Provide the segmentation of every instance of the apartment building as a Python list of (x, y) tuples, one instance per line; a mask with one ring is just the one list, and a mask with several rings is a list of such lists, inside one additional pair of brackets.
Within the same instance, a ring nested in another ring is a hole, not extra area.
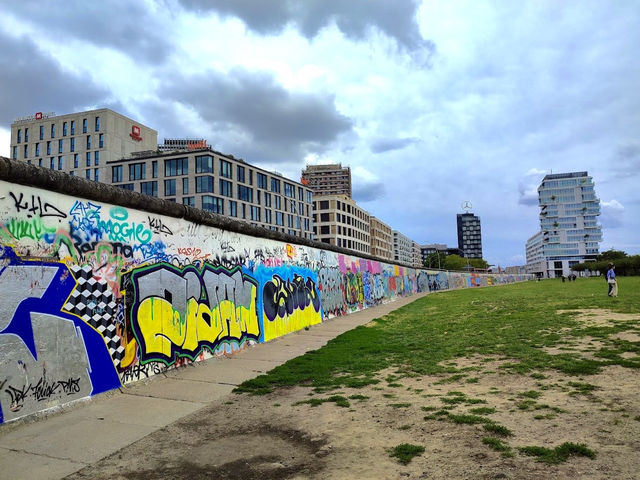
[(318, 195), (344, 195), (350, 198), (352, 197), (352, 188), (350, 167), (344, 167), (340, 164), (327, 164), (325, 165), (309, 165), (302, 171), (301, 182), (309, 187)]
[(345, 195), (322, 195), (314, 194), (313, 201), (313, 215), (314, 231), (316, 240), (340, 247), (347, 248), (365, 254), (371, 254), (370, 223), (370, 215), (362, 209), (349, 197)]
[(552, 278), (570, 274), (573, 265), (587, 261), (594, 261), (599, 253), (599, 244), (602, 240), (602, 227), (597, 222), (597, 217), (600, 213), (600, 199), (596, 196), (593, 178), (585, 171), (545, 175), (538, 189), (540, 212), (540, 231), (529, 238), (526, 244), (527, 271), (539, 276)]
[(53, 113), (38, 113), (16, 119), (11, 125), (10, 153), (13, 159), (26, 161), (28, 163), (97, 181), (110, 182), (106, 166), (107, 162), (128, 156), (137, 151), (155, 151), (157, 147), (157, 132), (135, 120), (108, 109), (94, 110), (57, 116)]
[(206, 210), (255, 225), (306, 238), (313, 238), (312, 208), (313, 194), (310, 188), (276, 174), (248, 164), (242, 160), (210, 149), (200, 149), (148, 155), (137, 155), (108, 162), (108, 177), (115, 186)]
[(388, 260), (393, 260), (393, 239), (391, 227), (374, 216), (370, 216), (370, 251), (371, 255)]
[(394, 260), (407, 264), (413, 264), (414, 259), (413, 250), (413, 241), (409, 238), (398, 231), (393, 229), (392, 233), (393, 237), (393, 256)]
[(420, 245), (416, 242), (412, 240), (412, 258), (411, 263), (415, 268), (419, 268), (423, 266), (421, 255)]
[(482, 246), (481, 225), (480, 218), (471, 213), (465, 213), (461, 214), (457, 214), (457, 223), (458, 247), (462, 252), (464, 257), (469, 258), (482, 258)]

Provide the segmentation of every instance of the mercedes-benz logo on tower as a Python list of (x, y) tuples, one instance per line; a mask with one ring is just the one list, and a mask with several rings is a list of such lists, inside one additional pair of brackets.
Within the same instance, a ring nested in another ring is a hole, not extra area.
[(469, 201), (464, 201), (461, 205), (462, 209), (465, 210), (468, 214), (472, 209), (472, 203)]

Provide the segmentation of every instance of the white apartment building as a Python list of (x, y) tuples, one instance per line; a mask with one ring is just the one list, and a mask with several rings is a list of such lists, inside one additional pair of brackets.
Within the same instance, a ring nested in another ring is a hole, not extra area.
[(322, 195), (314, 194), (313, 201), (313, 216), (315, 239), (319, 241), (349, 249), (365, 254), (371, 254), (370, 247), (370, 215), (362, 209), (349, 197), (345, 195)]
[(551, 278), (569, 275), (573, 265), (587, 261), (594, 261), (599, 253), (599, 244), (602, 240), (602, 227), (597, 222), (597, 217), (600, 213), (600, 200), (596, 197), (593, 180), (586, 171), (546, 175), (538, 189), (540, 212), (540, 231), (528, 239), (526, 244), (527, 272), (543, 277)]

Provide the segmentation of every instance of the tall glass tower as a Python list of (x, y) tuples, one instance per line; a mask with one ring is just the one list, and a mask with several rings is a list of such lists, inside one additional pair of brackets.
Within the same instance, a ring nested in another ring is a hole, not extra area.
[(527, 256), (527, 270), (540, 276), (552, 278), (570, 274), (572, 266), (580, 262), (594, 261), (599, 252), (599, 244), (602, 240), (602, 228), (597, 222), (597, 217), (600, 213), (600, 202), (595, 193), (593, 179), (586, 171), (546, 175), (538, 189), (540, 212), (540, 231), (531, 237), (527, 242), (526, 252)]

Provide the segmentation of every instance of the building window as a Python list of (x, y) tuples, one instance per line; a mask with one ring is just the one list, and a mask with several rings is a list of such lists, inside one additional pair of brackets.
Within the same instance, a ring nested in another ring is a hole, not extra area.
[(271, 191), (276, 193), (280, 193), (280, 180), (273, 178), (271, 180)]
[(25, 128), (25, 132), (24, 135), (25, 139), (25, 143), (27, 143), (29, 140), (28, 131), (30, 130), (27, 128)]
[(67, 136), (68, 132), (68, 124), (67, 122), (63, 122), (63, 136)]
[(70, 138), (70, 152), (74, 152), (75, 150), (75, 138), (71, 137), (73, 138)]
[(158, 176), (158, 162), (154, 160), (153, 162), (152, 160), (152, 178), (157, 178)]
[(264, 203), (266, 207), (271, 207), (271, 194), (265, 192), (264, 195)]
[(158, 181), (149, 181), (147, 182), (141, 182), (140, 187), (141, 185), (141, 193), (146, 195), (153, 196), (157, 197), (158, 193), (157, 185)]
[(165, 177), (177, 176), (184, 175), (188, 175), (188, 158), (184, 157), (186, 158), (181, 158), (165, 160)]
[(284, 226), (283, 213), (281, 212), (277, 212), (276, 210), (276, 225)]
[(42, 140), (44, 139), (44, 126), (42, 125), (40, 125), (39, 130), (39, 139)]
[(99, 148), (104, 148), (104, 135), (105, 134), (101, 133), (99, 135)]
[(185, 205), (196, 208), (195, 207), (195, 197), (191, 196), (187, 196), (189, 197), (183, 197), (182, 200), (182, 204)]
[(253, 172), (254, 171), (250, 170), (248, 172), (248, 183), (249, 185), (253, 185)]
[(92, 179), (91, 178), (91, 170), (89, 169), (88, 168), (85, 172), (85, 178), (88, 180)]
[(237, 198), (244, 201), (249, 202), (253, 202), (253, 190), (252, 188), (241, 185), (237, 185)]
[(24, 157), (25, 159), (28, 158), (28, 145), (24, 145)]
[(231, 197), (233, 196), (232, 189), (233, 186), (232, 182), (226, 180), (220, 179), (219, 180), (219, 194), (227, 197)]
[[(51, 124), (50, 131), (50, 136), (51, 138), (55, 138), (56, 131), (55, 126), (55, 124)], [(25, 132), (25, 136), (26, 138), (26, 134)]]
[(172, 196), (176, 195), (176, 180), (174, 179), (169, 179), (164, 181), (164, 192), (165, 196)]
[(257, 186), (259, 188), (267, 189), (267, 176), (261, 173), (257, 172), (256, 174)]
[(134, 184), (132, 183), (128, 183), (130, 184), (125, 184), (119, 185), (119, 187), (125, 190), (134, 191)]
[(242, 166), (238, 165), (237, 168), (237, 176), (236, 180), (239, 182), (245, 183), (245, 168)]
[(86, 148), (87, 150), (91, 149), (91, 135), (87, 135), (86, 138)]
[(301, 203), (304, 199), (303, 193), (303, 189), (302, 187), (298, 187), (298, 199)]
[(95, 168), (97, 169), (94, 169), (94, 181), (98, 182), (99, 180), (99, 169)]
[(265, 222), (270, 224), (271, 222), (272, 224), (272, 215), (271, 210), (267, 209), (265, 209)]
[(122, 182), (123, 180), (123, 169), (122, 165), (117, 165), (119, 166), (112, 166), (112, 182), (116, 183), (117, 182)]
[(219, 163), (220, 169), (220, 176), (231, 179), (232, 177), (232, 167), (231, 163), (224, 160), (220, 159)]
[(206, 155), (208, 156), (195, 156), (196, 162), (196, 174), (207, 173), (213, 173), (213, 157)]
[(47, 155), (51, 155), (51, 142), (49, 141), (47, 141), (46, 148), (46, 153)]
[(237, 217), (237, 202), (235, 201), (229, 201), (230, 212), (230, 216)]
[(306, 193), (306, 201), (309, 205), (310, 204), (313, 202), (313, 194), (311, 190), (307, 190)]
[(95, 119), (95, 130), (97, 133), (100, 129), (100, 116), (96, 116)]
[(200, 176), (196, 178), (196, 193), (213, 193), (213, 176)]
[(134, 164), (129, 164), (129, 181), (138, 180), (142, 180), (146, 178), (145, 169), (146, 164), (142, 163), (138, 163)]
[(275, 202), (275, 207), (276, 209), (281, 210), (281, 198), (279, 195), (275, 195), (277, 196), (274, 196)]
[(13, 146), (12, 151), (12, 157), (13, 159), (17, 159), (17, 146)]
[(40, 156), (40, 145), (41, 144), (37, 143), (35, 145), (35, 155), (36, 157)]
[(91, 154), (90, 152), (86, 152), (85, 157), (85, 164), (88, 168), (91, 164)]
[(189, 193), (189, 179), (187, 178), (183, 178), (182, 181), (182, 194), (185, 195)]
[(79, 154), (75, 153), (77, 154), (74, 154), (74, 168), (78, 168), (79, 166)]
[(87, 119), (85, 118), (82, 123), (82, 133), (87, 133)]
[(63, 156), (59, 156), (58, 159), (58, 170), (63, 170)]
[[(43, 160), (41, 157), (38, 161), (38, 164), (41, 168), (43, 165)], [(30, 161), (29, 159), (28, 164), (31, 164), (31, 160)]]
[(284, 182), (284, 192), (285, 196), (293, 198), (295, 198), (295, 189), (294, 185)]
[(75, 120), (72, 120), (71, 122), (70, 133), (71, 135), (75, 135)]
[(100, 153), (99, 151), (95, 151), (94, 154), (94, 166), (98, 166), (99, 164), (100, 157)]
[(208, 195), (204, 195), (202, 198), (202, 209), (210, 211), (217, 214), (224, 214), (223, 211), (224, 200), (220, 198), (215, 197)]
[(260, 207), (256, 206), (251, 206), (251, 213), (250, 211), (252, 221), (261, 221), (260, 210), (261, 210)]
[(17, 143), (21, 143), (22, 134), (22, 130), (20, 129), (18, 129), (17, 132)]
[(59, 140), (58, 141), (58, 153), (63, 153), (63, 140), (61, 139)]
[(68, 173), (72, 176), (75, 176), (75, 172), (72, 170)]

